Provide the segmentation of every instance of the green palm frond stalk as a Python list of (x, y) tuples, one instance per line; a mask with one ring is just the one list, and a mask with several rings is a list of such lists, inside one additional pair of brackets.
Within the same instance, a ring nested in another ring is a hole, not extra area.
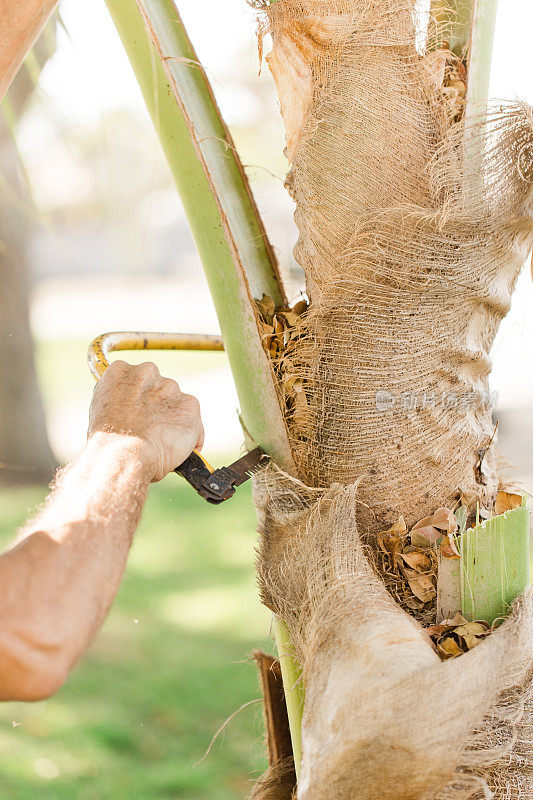
[(295, 473), (285, 425), (273, 382), (271, 368), (259, 335), (252, 298), (267, 293), (279, 304), (284, 298), (276, 261), (261, 221), (231, 137), (222, 120), (206, 75), (196, 56), (174, 3), (170, 0), (105, 0), (129, 58), (181, 197), (204, 268), (217, 313), (239, 398), (243, 423), (249, 435), (287, 471)]
[[(203, 264), (219, 320), (241, 406), (244, 426), (255, 442), (259, 444), (289, 473), (295, 472), (284, 422), (275, 390), (271, 368), (259, 336), (252, 299), (267, 294), (279, 305), (286, 302), (274, 254), (268, 240), (230, 134), (222, 119), (205, 73), (198, 60), (174, 3), (169, 0), (105, 0), (131, 63), (181, 197)], [(301, 710), (292, 703), (294, 696), (287, 690), (295, 753), (299, 751)], [(297, 667), (291, 659), (281, 656), (286, 688), (298, 679)], [(275, 624), (279, 653), (287, 649), (287, 633), (282, 621)]]

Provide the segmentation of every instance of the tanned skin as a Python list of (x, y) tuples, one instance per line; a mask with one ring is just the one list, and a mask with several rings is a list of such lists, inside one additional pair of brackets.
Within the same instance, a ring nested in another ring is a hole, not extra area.
[(138, 525), (150, 482), (158, 481), (184, 461), (195, 447), (202, 448), (204, 433), (197, 399), (181, 392), (176, 382), (161, 377), (155, 365), (148, 363), (132, 366), (118, 360), (110, 366), (96, 387), (90, 411), (87, 445), (78, 459), (61, 472), (41, 512), (24, 528), (10, 548), (0, 556), (0, 700), (34, 701), (48, 697), (59, 689), (105, 619), (120, 584), (133, 536)]
[(55, 7), (57, 0), (0, 0), (0, 100), (3, 98), (20, 65), (35, 42)]

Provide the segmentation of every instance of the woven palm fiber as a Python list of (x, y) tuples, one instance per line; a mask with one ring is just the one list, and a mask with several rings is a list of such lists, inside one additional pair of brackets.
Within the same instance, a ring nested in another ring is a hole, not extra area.
[(494, 104), (488, 114), (463, 108), (457, 88), (447, 80), (455, 57), (436, 45), (431, 26), (426, 36), (418, 24), (416, 0), (277, 0), (263, 13), (263, 31), (272, 33), (273, 49), (267, 59), (278, 89), (292, 167), (286, 183), (294, 199), (300, 235), (295, 253), (305, 272), (310, 305), (299, 334), (283, 353), (284, 368), (302, 379), (309, 411), (287, 421), (301, 483), (272, 468), (255, 478), (255, 496), (261, 522), (259, 581), (264, 603), (287, 623), (306, 687), (298, 800), (473, 800), (533, 798), (531, 683), (533, 616), (531, 592), (520, 598), (508, 620), (479, 646), (456, 660), (441, 663), (422, 627), (393, 601), (373, 567), (372, 535), (403, 513), (408, 526), (439, 507), (452, 505), (461, 491), (490, 510), (498, 484), (488, 384), (490, 349), (499, 324), (509, 308), (514, 283), (532, 245), (533, 114), (521, 104)]
[[(302, 665), (306, 692), (302, 730), (302, 759), (297, 800), (490, 800), (520, 800), (533, 797), (533, 588), (520, 597), (506, 622), (473, 650), (455, 660), (440, 662), (424, 629), (393, 600), (372, 565), (372, 550), (362, 542), (357, 523), (359, 484), (334, 485), (327, 490), (311, 489), (270, 467), (255, 480), (255, 501), (260, 510), (261, 544), (259, 555), (259, 580), (263, 602), (288, 625), (294, 655)], [(269, 793), (252, 795), (270, 800), (287, 800), (287, 786), (276, 793), (275, 784)]]
[[(497, 485), (488, 377), (491, 367), (489, 352), (500, 321), (509, 309), (512, 290), (532, 243), (531, 190), (533, 145), (530, 110), (519, 106), (497, 107), (489, 117), (449, 124), (454, 90), (442, 85), (445, 62), (454, 58), (442, 50), (419, 53), (413, 0), (344, 0), (337, 2), (276, 0), (267, 13), (275, 47), (267, 58), (276, 81), (287, 132), (287, 151), (293, 166), (286, 182), (296, 204), (296, 219), (300, 232), (295, 254), (306, 275), (310, 307), (299, 342), (285, 354), (288, 366), (303, 378), (309, 409), (307, 419), (292, 428), (293, 448), (302, 480), (318, 487), (361, 480), (361, 498), (370, 508), (377, 525), (403, 514), (408, 525), (455, 499), (460, 488), (489, 505)], [(479, 470), (478, 453), (491, 444)]]

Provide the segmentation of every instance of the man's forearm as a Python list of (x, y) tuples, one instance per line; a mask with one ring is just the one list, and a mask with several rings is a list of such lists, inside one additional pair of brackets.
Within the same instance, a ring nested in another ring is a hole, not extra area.
[[(150, 479), (143, 464), (141, 443), (135, 438), (117, 434), (96, 433), (91, 439), (78, 461), (65, 470), (44, 509), (22, 533), (10, 550), (0, 557), (0, 699), (10, 699), (24, 695), (46, 696), (60, 685), (102, 622), (114, 598), (122, 576), (132, 538), (140, 517)], [(29, 675), (42, 675), (42, 685), (32, 688)]]
[(0, 0), (0, 100), (3, 98), (18, 69), (46, 23), (58, 0)]
[(24, 530), (11, 548), (0, 559), (0, 699), (36, 700), (48, 696), (58, 689), (104, 619), (118, 588), (133, 535), (137, 526), (150, 482), (159, 480), (184, 461), (194, 448), (202, 446), (204, 433), (197, 399), (181, 392), (175, 381), (162, 377), (154, 364), (147, 363), (135, 366), (115, 360), (95, 387), (89, 415), (89, 442), (82, 456), (63, 473), (42, 512)]

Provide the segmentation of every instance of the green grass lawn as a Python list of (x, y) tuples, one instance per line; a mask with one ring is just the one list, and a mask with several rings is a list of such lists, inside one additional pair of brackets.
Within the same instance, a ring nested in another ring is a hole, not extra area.
[[(125, 579), (107, 622), (89, 652), (57, 696), (39, 704), (0, 704), (0, 798), (19, 800), (142, 800), (197, 798), (204, 800), (234, 800), (247, 796), (251, 780), (264, 769), (262, 712), (260, 702), (243, 709), (228, 725), (205, 760), (195, 767), (219, 726), (243, 704), (260, 696), (255, 669), (247, 658), (253, 648), (262, 645), (268, 648), (269, 615), (256, 598), (253, 571), (255, 515), (248, 487), (242, 487), (233, 499), (220, 507), (209, 506), (174, 475), (153, 487), (128, 565)], [(44, 496), (44, 490), (0, 491), (0, 544), (5, 544), (18, 526)]]

